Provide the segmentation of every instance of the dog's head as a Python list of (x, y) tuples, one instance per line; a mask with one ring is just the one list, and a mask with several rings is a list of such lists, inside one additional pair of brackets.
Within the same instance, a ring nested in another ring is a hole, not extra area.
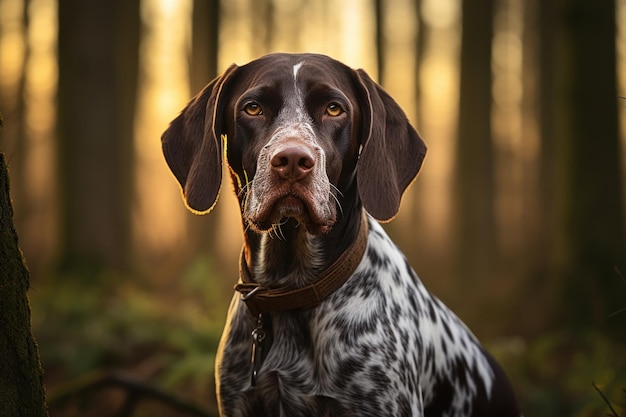
[(292, 218), (304, 224), (309, 232), (316, 234), (326, 231), (334, 224), (344, 195), (356, 187), (358, 197), (367, 211), (378, 220), (387, 221), (397, 214), (402, 194), (418, 173), (426, 152), (426, 146), (396, 102), (362, 70), (354, 70), (326, 56), (310, 54), (271, 54), (240, 67), (232, 66), (200, 92), (171, 124), (162, 136), (163, 150), (168, 164), (181, 186), (186, 204), (192, 211), (202, 213), (210, 211), (217, 201), (221, 185), (222, 157), (224, 152), (242, 207), (242, 215), (249, 226), (260, 232), (268, 230), (285, 219)]

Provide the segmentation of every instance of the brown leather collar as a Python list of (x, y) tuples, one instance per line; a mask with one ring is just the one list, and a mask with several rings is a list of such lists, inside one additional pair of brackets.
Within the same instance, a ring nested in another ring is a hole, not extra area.
[(240, 281), (234, 289), (242, 294), (242, 299), (246, 304), (249, 310), (254, 317), (270, 312), (306, 309), (313, 308), (329, 296), (346, 282), (356, 269), (360, 262), (367, 246), (368, 228), (367, 214), (363, 211), (358, 233), (355, 240), (332, 265), (327, 268), (316, 281), (307, 286), (295, 289), (281, 288), (269, 288), (263, 287), (256, 283), (251, 275), (242, 252), (240, 259)]

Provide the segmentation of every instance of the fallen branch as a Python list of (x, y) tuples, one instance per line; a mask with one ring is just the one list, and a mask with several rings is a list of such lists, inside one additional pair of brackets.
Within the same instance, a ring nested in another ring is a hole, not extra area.
[(75, 397), (79, 397), (96, 390), (111, 387), (118, 387), (124, 389), (128, 394), (125, 403), (120, 410), (119, 417), (131, 416), (140, 399), (153, 399), (177, 410), (198, 417), (216, 417), (216, 415), (197, 405), (149, 384), (137, 378), (118, 372), (96, 372), (70, 382), (55, 391), (49, 390), (48, 397), (48, 404), (50, 408), (63, 404)]
[(613, 417), (620, 417), (617, 413), (608, 399), (595, 383), (592, 382), (592, 385), (596, 391), (597, 391), (604, 401), (608, 406), (611, 412), (611, 413), (606, 415)]

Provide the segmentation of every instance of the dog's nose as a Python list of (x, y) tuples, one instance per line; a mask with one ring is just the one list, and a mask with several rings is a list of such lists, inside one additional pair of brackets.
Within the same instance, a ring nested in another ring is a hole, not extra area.
[(312, 170), (315, 165), (315, 156), (311, 150), (303, 146), (289, 145), (282, 148), (274, 154), (270, 161), (271, 169), (285, 179), (299, 180), (307, 176)]

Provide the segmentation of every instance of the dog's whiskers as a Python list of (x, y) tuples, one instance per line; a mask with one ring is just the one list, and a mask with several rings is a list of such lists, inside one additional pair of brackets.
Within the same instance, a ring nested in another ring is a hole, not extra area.
[(344, 197), (344, 195), (334, 184), (330, 183), (329, 184), (331, 189), (335, 191), (339, 196)]
[[(334, 199), (341, 214), (343, 217), (344, 212), (340, 201), (336, 194), (337, 194), (342, 197), (343, 197), (343, 193), (334, 185), (330, 183), (331, 188), (331, 192), (329, 193), (333, 199)], [(334, 194), (332, 191), (333, 189), (335, 192)]]
[(250, 194), (251, 188), (253, 181), (253, 179), (242, 186), (238, 193), (238, 197), (241, 198), (241, 197), (245, 197), (245, 201), (247, 201)]
[(281, 222), (272, 224), (271, 229), (269, 233), (270, 238), (272, 238), (272, 232), (276, 239), (285, 241), (286, 239), (282, 230), (281, 226), (286, 223), (286, 219)]

